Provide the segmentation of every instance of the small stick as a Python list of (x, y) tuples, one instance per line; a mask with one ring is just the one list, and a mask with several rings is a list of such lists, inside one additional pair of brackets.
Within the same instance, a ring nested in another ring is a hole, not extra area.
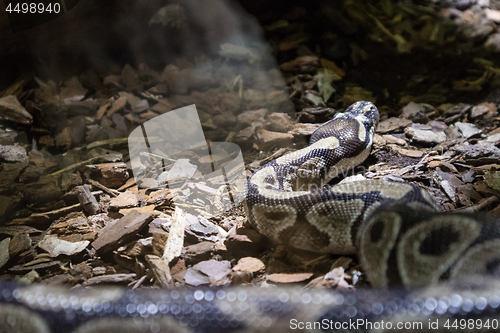
[(121, 192), (118, 191), (113, 189), (109, 189), (109, 188), (103, 185), (97, 181), (90, 179), (88, 179), (87, 182), (96, 187), (107, 193), (113, 197), (115, 197), (121, 193)]
[(498, 201), (498, 197), (494, 196), (493, 196), (486, 198), (482, 199), (479, 203), (468, 207), (459, 208), (454, 210), (451, 211), (453, 212), (460, 212), (458, 213), (467, 212), (475, 212), (479, 211), (483, 208)]
[(146, 278), (147, 276), (147, 274), (144, 274), (143, 276), (134, 283), (133, 284), (132, 288), (131, 289), (133, 290), (139, 288)]
[[(63, 207), (55, 210), (39, 213), (33, 213), (28, 217), (15, 219), (10, 222), (9, 225), (21, 225), (30, 224), (36, 222), (45, 223), (54, 220), (59, 217), (66, 215), (72, 212), (80, 210), (83, 206), (79, 203), (74, 205)], [(92, 192), (92, 196), (98, 195), (104, 193), (101, 191)], [(38, 217), (41, 221), (35, 221)]]
[(93, 162), (102, 157), (95, 157), (90, 159), (74, 164), (48, 175), (49, 177), (52, 176), (56, 176), (63, 173), (68, 171), (72, 171), (72, 170)]

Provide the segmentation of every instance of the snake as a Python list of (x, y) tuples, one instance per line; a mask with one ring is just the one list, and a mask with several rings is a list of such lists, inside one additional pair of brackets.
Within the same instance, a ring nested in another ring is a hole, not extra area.
[(372, 287), (354, 290), (308, 289), (296, 285), (268, 287), (236, 286), (213, 288), (178, 287), (170, 289), (146, 288), (131, 290), (114, 286), (70, 289), (38, 284), (28, 285), (0, 279), (0, 332), (32, 332), (36, 333), (69, 332), (81, 333), (120, 332), (259, 332), (319, 331), (368, 332), (401, 331), (497, 331), (500, 324), (500, 219), (492, 214), (440, 212), (426, 190), (415, 184), (376, 179), (342, 182), (332, 186), (331, 181), (366, 160), (371, 150), (375, 128), (379, 120), (379, 112), (372, 102), (358, 101), (313, 132), (308, 146), (275, 159), (256, 170), (246, 182), (244, 209), (252, 227), (272, 242), (294, 250), (336, 254), (356, 254)]
[(500, 257), (498, 218), (480, 215), (476, 216), (438, 213), (433, 200), (425, 189), (413, 184), (376, 179), (351, 182), (330, 186), (328, 182), (366, 160), (371, 150), (374, 132), (380, 116), (377, 107), (372, 102), (358, 101), (317, 129), (311, 136), (309, 146), (276, 159), (259, 168), (247, 181), (245, 210), (249, 220), (256, 230), (274, 242), (296, 249), (337, 254), (357, 254), (371, 284), (378, 288), (390, 286), (405, 285), (417, 286), (431, 284), (452, 277), (462, 277), (474, 274), (484, 274), (496, 276)]

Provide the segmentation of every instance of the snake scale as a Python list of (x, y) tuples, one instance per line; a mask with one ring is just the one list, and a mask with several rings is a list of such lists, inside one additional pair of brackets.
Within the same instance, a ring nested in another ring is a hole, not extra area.
[(240, 287), (218, 288), (181, 288), (166, 290), (147, 288), (132, 291), (116, 287), (77, 289), (68, 289), (38, 285), (23, 285), (10, 281), (0, 281), (0, 332), (33, 332), (38, 333), (61, 332), (93, 333), (104, 332), (214, 332), (363, 331), (381, 332), (386, 331), (497, 331), (500, 326), (500, 219), (488, 214), (462, 214), (437, 212), (431, 198), (425, 190), (413, 184), (376, 180), (356, 181), (329, 186), (330, 180), (365, 160), (370, 152), (374, 130), (379, 118), (378, 110), (372, 103), (359, 101), (315, 131), (308, 147), (283, 156), (261, 167), (247, 180), (245, 210), (249, 220), (256, 230), (274, 242), (302, 250), (340, 254), (357, 253), (369, 281), (376, 288), (351, 291), (327, 290), (306, 290), (297, 286), (265, 288)]

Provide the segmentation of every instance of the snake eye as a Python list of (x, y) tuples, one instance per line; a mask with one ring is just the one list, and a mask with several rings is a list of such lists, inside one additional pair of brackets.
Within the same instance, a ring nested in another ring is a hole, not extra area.
[(267, 175), (264, 179), (263, 181), (264, 183), (274, 185), (276, 183), (276, 179), (275, 177), (271, 175)]

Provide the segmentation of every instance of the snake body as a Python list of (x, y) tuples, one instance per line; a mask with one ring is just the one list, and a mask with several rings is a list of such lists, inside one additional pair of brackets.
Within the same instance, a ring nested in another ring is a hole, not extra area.
[(380, 117), (376, 106), (369, 102), (359, 101), (350, 106), (344, 113), (339, 113), (312, 134), (309, 146), (270, 162), (259, 169), (251, 176), (246, 185), (246, 212), (250, 222), (259, 232), (275, 242), (303, 250), (341, 254), (357, 253), (369, 280), (375, 287), (385, 287), (391, 285), (425, 285), (450, 278), (479, 274), (498, 275), (497, 267), (500, 263), (499, 221), (496, 217), (437, 213), (431, 197), (424, 189), (412, 184), (377, 180), (357, 181), (332, 186), (326, 185), (331, 179), (364, 161), (370, 152), (374, 130)]
[(29, 332), (37, 333), (64, 332), (86, 333), (115, 332), (287, 332), (291, 330), (306, 331), (393, 331), (420, 332), (424, 330), (452, 331), (461, 329), (495, 331), (500, 327), (500, 220), (488, 214), (457, 214), (437, 212), (431, 198), (425, 190), (413, 184), (373, 180), (327, 185), (331, 179), (365, 160), (370, 151), (374, 129), (379, 117), (376, 107), (370, 102), (357, 102), (313, 133), (310, 146), (279, 158), (263, 166), (250, 177), (245, 187), (246, 197), (245, 209), (250, 223), (262, 234), (277, 243), (304, 250), (342, 254), (356, 253), (371, 284), (376, 287), (426, 285), (424, 289), (362, 289), (355, 291), (321, 290), (305, 290), (299, 287), (256, 288), (252, 287), (154, 289), (128, 290), (116, 287), (103, 288), (69, 289), (39, 285), (26, 285), (0, 280), (0, 332)]
[(355, 292), (319, 289), (305, 290), (299, 287), (258, 288), (244, 287), (214, 288), (142, 289), (133, 291), (117, 287), (98, 287), (90, 289), (70, 289), (37, 285), (28, 286), (6, 281), (0, 281), (0, 328), (2, 333), (145, 333), (172, 332), (177, 333), (200, 332), (317, 332), (323, 330), (333, 332), (391, 332), (395, 331), (416, 332), (428, 331), (432, 322), (432, 331), (443, 332), (460, 331), (464, 328), (473, 331), (481, 326), (477, 331), (498, 331), (500, 315), (500, 283), (497, 279), (477, 278), (472, 281), (459, 282), (408, 291), (395, 289), (388, 290), (362, 289)]

